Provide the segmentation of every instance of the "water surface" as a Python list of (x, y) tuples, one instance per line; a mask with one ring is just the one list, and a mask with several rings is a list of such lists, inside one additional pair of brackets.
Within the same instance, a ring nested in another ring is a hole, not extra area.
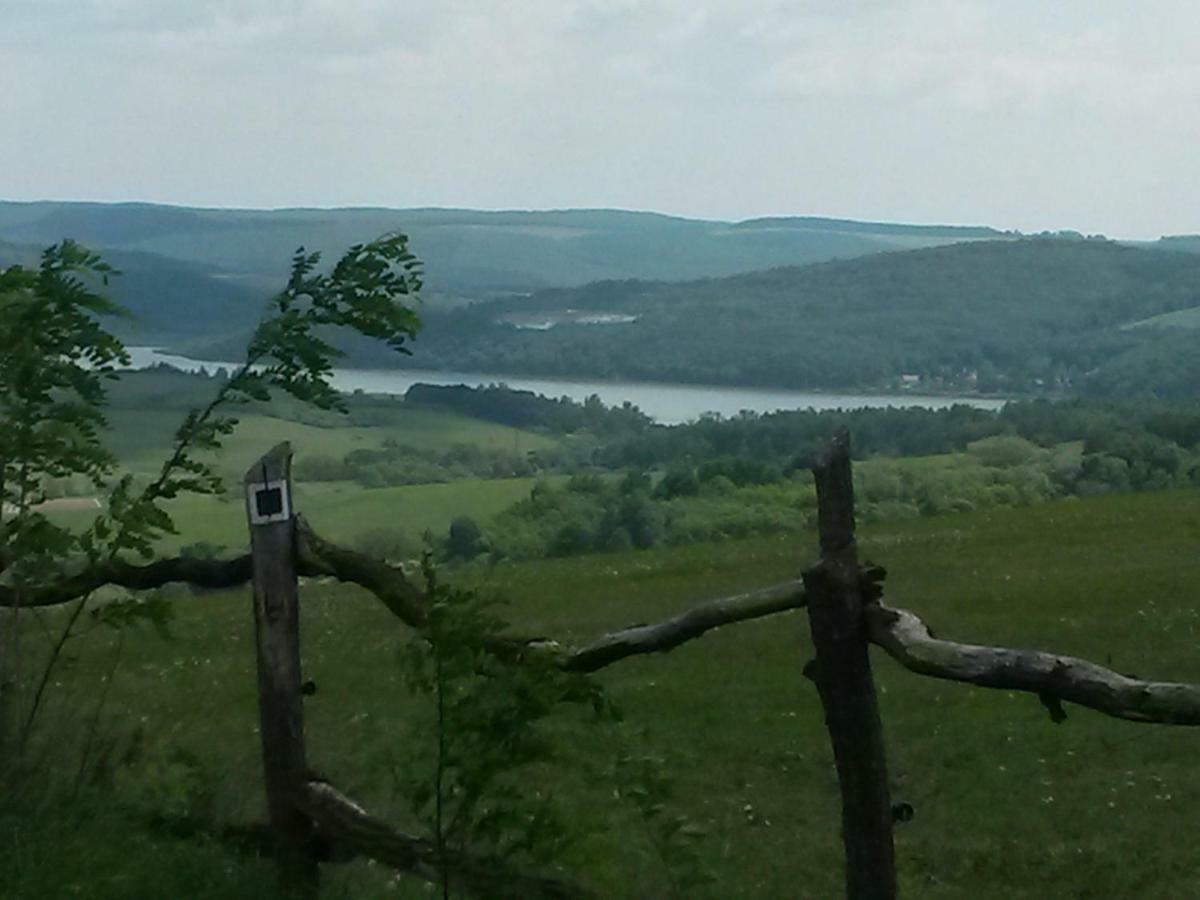
[[(798, 409), (831, 410), (835, 409), (924, 407), (938, 410), (958, 403), (984, 409), (1000, 409), (1006, 400), (958, 396), (937, 396), (912, 393), (878, 394), (803, 391), (680, 384), (549, 379), (480, 373), (399, 369), (333, 369), (332, 385), (339, 391), (402, 395), (414, 384), (483, 386), (497, 383), (554, 398), (565, 396), (580, 402), (595, 394), (608, 407), (631, 403), (658, 422), (669, 425), (692, 421), (709, 412), (730, 418), (745, 410), (760, 413)], [(197, 360), (164, 353), (145, 347), (130, 347), (129, 351), (134, 368), (145, 368), (161, 362), (189, 372), (236, 368), (234, 362)]]

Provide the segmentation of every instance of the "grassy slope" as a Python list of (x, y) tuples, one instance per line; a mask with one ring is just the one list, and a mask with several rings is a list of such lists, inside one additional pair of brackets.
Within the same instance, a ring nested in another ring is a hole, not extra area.
[[(557, 441), (544, 435), (430, 409), (404, 409), (397, 405), (387, 425), (372, 427), (320, 427), (258, 414), (242, 415), (237, 429), (226, 441), (219, 465), (230, 492), (223, 498), (189, 495), (167, 505), (182, 533), (164, 542), (166, 550), (199, 540), (236, 547), (244, 546), (244, 515), (239, 492), (242, 476), (257, 458), (281, 440), (291, 441), (297, 458), (321, 455), (340, 457), (357, 448), (377, 448), (390, 439), (422, 449), (446, 449), (458, 443), (521, 452), (549, 447)], [(417, 536), (426, 529), (443, 532), (455, 516), (466, 514), (487, 519), (528, 494), (536, 479), (519, 478), (494, 480), (468, 479), (448, 483), (365, 490), (349, 482), (297, 484), (297, 503), (314, 524), (335, 539), (349, 542), (357, 535), (378, 528), (402, 528)], [(182, 414), (172, 410), (138, 411), (118, 408), (110, 413), (109, 444), (126, 469), (144, 478), (153, 477), (161, 464)], [(94, 511), (55, 512), (56, 522), (89, 522)]]
[[(443, 535), (454, 518), (466, 514), (483, 521), (528, 495), (537, 478), (513, 478), (492, 480), (466, 479), (443, 484), (426, 484), (364, 490), (353, 484), (335, 483), (297, 486), (296, 505), (321, 533), (343, 543), (352, 543), (357, 536), (379, 529), (404, 531), (418, 537), (427, 529)], [(223, 499), (195, 496), (179, 499), (167, 507), (180, 527), (180, 535), (163, 542), (164, 550), (198, 541), (227, 545), (232, 549), (246, 547), (245, 516), (240, 493), (232, 492)]]
[[(379, 448), (386, 439), (421, 449), (447, 449), (458, 443), (521, 452), (545, 448), (555, 443), (554, 439), (531, 432), (439, 411), (397, 408), (393, 422), (383, 426), (320, 427), (258, 414), (240, 415), (238, 428), (227, 441), (221, 457), (220, 469), (238, 479), (256, 459), (281, 440), (290, 441), (298, 457), (322, 455), (340, 457), (357, 448)], [(181, 416), (173, 411), (148, 411), (116, 410), (109, 415), (112, 428), (108, 441), (110, 448), (132, 471), (148, 474), (158, 468)]]
[(580, 308), (637, 317), (631, 325), (563, 326), (544, 331), (518, 330), (500, 321), (491, 307), (466, 308), (430, 317), (408, 364), (417, 366), (658, 380), (832, 388), (885, 383), (907, 371), (956, 378), (965, 370), (992, 368), (1008, 377), (1053, 379), (1064, 374), (1080, 382), (1131, 346), (1157, 338), (1152, 332), (1118, 330), (1128, 322), (1196, 305), (1200, 260), (1195, 255), (1135, 249), (1108, 243), (1040, 240), (976, 242), (689, 282), (613, 282), (539, 293), (507, 304), (506, 310), (531, 314)]
[[(1186, 730), (1133, 725), (1072, 708), (1067, 723), (1055, 727), (1034, 698), (977, 690), (911, 676), (877, 653), (876, 662), (895, 795), (914, 804), (917, 819), (898, 830), (898, 855), (906, 897), (1181, 897), (1194, 893), (1193, 812), (1200, 798), (1194, 767), (1194, 735)], [(1148, 677), (1200, 680), (1194, 649), (1200, 622), (1194, 600), (1200, 581), (1200, 494), (1179, 492), (1064, 502), (1035, 508), (935, 518), (863, 529), (864, 555), (889, 567), (889, 594), (922, 615), (945, 637), (1072, 651)], [(795, 614), (724, 630), (665, 656), (625, 663), (602, 677), (628, 715), (677, 766), (681, 806), (712, 831), (706, 849), (719, 880), (707, 897), (837, 897), (840, 889), (836, 788), (815, 694), (798, 669), (811, 654), (804, 617)], [(154, 742), (189, 749), (211, 781), (214, 809), (223, 817), (254, 817), (260, 808), (250, 625), (244, 590), (179, 601), (176, 642), (129, 634), (124, 667), (113, 689), (105, 732), (123, 733), (139, 722)], [(632, 622), (653, 620), (703, 597), (791, 578), (814, 553), (810, 535), (475, 570), (470, 579), (516, 597), (510, 616), (525, 631), (577, 639)], [(404, 699), (398, 695), (395, 652), (405, 633), (371, 598), (333, 584), (305, 588), (303, 645), (308, 672), (322, 688), (308, 706), (311, 757), (317, 767), (366, 801), (390, 808), (386, 760), (404, 737)], [(0, 861), (21, 896), (54, 896), (80, 876), (117, 897), (189, 883), (201, 859), (224, 863), (208, 871), (209, 881), (226, 877), (228, 896), (249, 896), (239, 883), (261, 877), (261, 866), (237, 863), (210, 848), (187, 851), (167, 839), (150, 846), (126, 825), (104, 817), (64, 863), (37, 841), (48, 820), (21, 824), (33, 837), (18, 856), (0, 834)], [(581, 848), (574, 860), (608, 896), (662, 895), (661, 872), (629, 824)], [(329, 896), (375, 896), (385, 889), (378, 872), (358, 866), (330, 872)], [(62, 676), (66, 695), (92, 683), (108, 651), (104, 635), (79, 646), (80, 664)], [(57, 700), (65, 735), (79, 730), (68, 701)], [(129, 842), (137, 857), (115, 851)]]
[[(240, 548), (246, 544), (240, 485), (245, 472), (260, 456), (281, 440), (291, 442), (298, 461), (311, 456), (341, 457), (356, 449), (377, 449), (390, 440), (422, 450), (448, 450), (459, 443), (521, 454), (558, 445), (560, 438), (427, 408), (408, 408), (400, 401), (352, 404), (361, 415), (366, 409), (375, 425), (346, 425), (337, 413), (305, 413), (319, 418), (321, 425), (307, 424), (255, 411), (232, 409), (241, 421), (226, 440), (217, 464), (230, 492), (224, 497), (188, 495), (168, 505), (182, 533), (163, 542), (166, 551), (198, 540)], [(365, 490), (350, 482), (297, 484), (297, 503), (320, 529), (335, 539), (348, 542), (368, 530), (401, 528), (418, 537), (426, 528), (443, 533), (455, 516), (467, 514), (484, 520), (529, 494), (534, 478), (492, 480), (466, 479), (448, 483)], [(106, 442), (121, 462), (121, 468), (144, 480), (153, 478), (170, 452), (172, 437), (188, 408), (206, 404), (216, 385), (191, 376), (144, 372), (123, 378), (114, 388)], [(52, 512), (56, 522), (85, 524), (94, 517), (94, 509)], [(91, 490), (80, 481), (75, 490)]]

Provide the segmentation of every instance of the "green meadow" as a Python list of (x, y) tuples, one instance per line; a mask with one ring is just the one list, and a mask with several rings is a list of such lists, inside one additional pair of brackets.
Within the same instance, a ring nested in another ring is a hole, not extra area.
[[(261, 818), (263, 804), (257, 745), (252, 624), (247, 589), (195, 595), (181, 588), (168, 592), (176, 617), (167, 640), (148, 630), (92, 631), (71, 645), (72, 663), (57, 674), (38, 739), (39, 779), (7, 788), (9, 800), (0, 816), (0, 859), (7, 897), (130, 896), (272, 897), (271, 866), (169, 823), (198, 818), (245, 824)], [(897, 827), (897, 853), (904, 896), (922, 898), (1185, 897), (1197, 894), (1195, 734), (1188, 729), (1130, 724), (1068, 706), (1068, 720), (1055, 726), (1035, 697), (972, 688), (914, 676), (874, 651), (894, 797), (914, 805), (915, 819)], [(694, 822), (712, 882), (687, 896), (836, 898), (841, 892), (838, 792), (815, 690), (799, 671), (812, 652), (802, 612), (728, 627), (665, 655), (622, 662), (597, 676), (625, 715), (619, 727), (582, 722), (564, 725), (566, 763), (536, 787), (561, 791), (590, 830), (561, 861), (563, 870), (608, 897), (671, 897), (670, 878), (636, 817), (613, 799), (613, 787), (592, 773), (621, 742), (662, 757), (675, 782), (674, 808)], [(1179, 491), (1103, 497), (869, 525), (860, 533), (863, 557), (886, 566), (889, 599), (922, 615), (941, 637), (1071, 652), (1143, 677), (1199, 681), (1200, 494)], [(680, 612), (694, 601), (793, 578), (815, 556), (815, 536), (806, 534), (462, 569), (452, 579), (506, 597), (513, 631), (576, 643), (611, 629)], [(411, 730), (413, 700), (401, 688), (397, 652), (409, 635), (377, 601), (356, 589), (322, 581), (303, 586), (302, 651), (306, 673), (320, 688), (306, 703), (310, 763), (348, 793), (401, 825), (407, 817), (393, 790), (395, 768), (406, 747), (429, 738)], [(424, 897), (425, 888), (361, 862), (324, 868), (324, 897)], [(379, 518), (411, 528), (418, 502), (379, 503)], [(322, 503), (333, 521), (340, 492), (304, 494), (303, 507), (319, 526)], [(62, 612), (40, 621), (52, 633)]]
[[(400, 531), (419, 539), (426, 529), (442, 535), (455, 517), (466, 514), (486, 519), (528, 495), (537, 478), (488, 479), (467, 479), (446, 483), (413, 485), (365, 490), (352, 483), (340, 482), (296, 485), (294, 503), (321, 534), (339, 542), (352, 543), (356, 537), (379, 530)], [(165, 505), (180, 528), (180, 534), (164, 542), (164, 550), (201, 541), (234, 549), (247, 545), (246, 517), (240, 491), (235, 489), (218, 498), (207, 496), (186, 496)]]
[[(188, 495), (166, 504), (181, 533), (162, 542), (164, 552), (199, 542), (236, 549), (247, 542), (240, 486), (247, 470), (269, 449), (281, 441), (291, 442), (297, 464), (316, 457), (339, 459), (356, 450), (377, 450), (389, 442), (423, 451), (443, 451), (461, 445), (519, 455), (561, 447), (574, 440), (476, 419), (445, 410), (408, 406), (394, 399), (354, 397), (349, 414), (303, 409), (283, 397), (270, 406), (232, 407), (229, 412), (238, 419), (236, 430), (225, 439), (218, 455), (209, 457), (226, 484), (226, 494), (214, 496)], [(455, 517), (466, 514), (485, 520), (529, 494), (534, 478), (463, 478), (447, 482), (364, 489), (353, 482), (308, 482), (295, 480), (296, 506), (327, 536), (347, 543), (366, 533), (382, 530), (402, 531), (417, 540), (427, 530), (443, 534)], [(202, 406), (210, 400), (217, 386), (206, 379), (169, 372), (128, 374), (113, 386), (105, 442), (120, 462), (117, 474), (130, 473), (141, 483), (154, 478), (171, 450), (174, 433), (187, 409)], [(50, 513), (55, 522), (86, 524), (95, 514), (92, 510), (63, 510)], [(94, 489), (79, 482), (68, 493), (90, 495)]]
[[(341, 423), (336, 412), (323, 415), (321, 426), (254, 412), (238, 415), (238, 426), (225, 442), (218, 462), (227, 479), (239, 481), (249, 466), (267, 450), (281, 441), (291, 441), (297, 456), (341, 456), (355, 449), (380, 446), (387, 440), (421, 449), (440, 449), (462, 444), (520, 453), (552, 447), (558, 442), (544, 435), (432, 409), (407, 409), (397, 402), (389, 408), (382, 424), (366, 426)], [(110, 448), (130, 471), (143, 475), (155, 474), (170, 446), (170, 440), (182, 416), (173, 410), (150, 410), (116, 409), (108, 415), (112, 426), (108, 441)]]

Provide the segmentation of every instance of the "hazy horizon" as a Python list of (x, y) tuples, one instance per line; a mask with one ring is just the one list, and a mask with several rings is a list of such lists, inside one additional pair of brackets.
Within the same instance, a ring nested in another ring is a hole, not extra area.
[[(1041, 231), (1077, 231), (1084, 234), (1097, 234), (1068, 226), (1052, 229), (1027, 230), (1002, 228), (992, 223), (980, 221), (928, 221), (909, 219), (857, 218), (816, 212), (776, 213), (737, 218), (727, 218), (692, 216), (657, 209), (592, 206), (558, 207), (471, 207), (429, 204), (416, 206), (394, 206), (374, 204), (342, 205), (327, 205), (299, 204), (274, 206), (212, 205), (181, 203), (137, 199), (119, 200), (97, 200), (82, 198), (39, 197), (24, 199), (0, 197), (0, 203), (31, 204), (71, 204), (113, 206), (147, 206), (222, 212), (259, 212), (268, 213), (298, 211), (419, 211), (541, 214), (579, 212), (606, 212), (638, 214), (689, 221), (735, 224), (772, 218), (825, 220), (869, 224), (939, 228), (993, 228), (1001, 232), (1014, 230), (1033, 235)], [(1160, 237), (1191, 236), (1198, 232), (1172, 232), (1146, 236), (1136, 236), (1102, 233), (1108, 239), (1132, 241), (1153, 240)]]
[(160, 0), (0, 0), (6, 28), (0, 35), (0, 113), (13, 125), (0, 148), (0, 195), (7, 199), (153, 203), (231, 209), (383, 207), (505, 210), (620, 209), (725, 221), (785, 215), (903, 223), (976, 224), (1028, 232), (1067, 229), (1131, 239), (1200, 232), (1200, 188), (1191, 151), (1200, 141), (1200, 72), (1190, 41), (1200, 28), (1200, 6), (1174, 0), (1146, 9), (1108, 2), (990, 4), (981, 0), (865, 0), (835, 5), (777, 0), (522, 0), (501, 7), (478, 0), (418, 0), (398, 6), (374, 0), (258, 0), (181, 5)]

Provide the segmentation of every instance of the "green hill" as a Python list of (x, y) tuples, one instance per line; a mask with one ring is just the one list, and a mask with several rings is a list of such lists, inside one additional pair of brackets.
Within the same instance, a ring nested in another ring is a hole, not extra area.
[(268, 211), (195, 209), (144, 204), (42, 203), (0, 203), (0, 241), (38, 246), (69, 236), (105, 251), (131, 250), (215, 267), (245, 276), (276, 279), (285, 273), (290, 256), (299, 245), (330, 254), (392, 230), (408, 232), (414, 249), (425, 262), (430, 288), (436, 293), (481, 298), (616, 278), (683, 279), (722, 275), (912, 247), (999, 236), (994, 229), (867, 223), (815, 218), (763, 219), (738, 223), (687, 219), (651, 213), (608, 210), (515, 211), (499, 212), (445, 209), (293, 209)]
[[(111, 291), (136, 317), (115, 327), (129, 340), (167, 344), (202, 357), (240, 350), (264, 300), (279, 287), (293, 251), (301, 245), (333, 256), (351, 244), (397, 228), (408, 232), (427, 273), (423, 331), (404, 365), (509, 373), (811, 388), (892, 388), (917, 382), (923, 390), (1059, 391), (1190, 396), (1200, 385), (1200, 352), (1182, 329), (1124, 327), (1134, 323), (1180, 325), (1200, 303), (1200, 254), (1187, 253), (1195, 239), (1178, 237), (1138, 247), (1058, 236), (1019, 240), (989, 228), (871, 223), (811, 217), (762, 218), (733, 223), (610, 210), (486, 211), (440, 209), (220, 210), (129, 204), (0, 202), (0, 264), (35, 261), (38, 247), (68, 235), (91, 244), (124, 272)], [(348, 345), (355, 364), (394, 364), (373, 347)], [(501, 298), (504, 304), (461, 302)]]
[[(127, 341), (179, 341), (202, 333), (216, 339), (235, 334), (243, 344), (245, 336), (261, 316), (265, 299), (274, 291), (252, 278), (224, 272), (210, 265), (172, 259), (144, 252), (104, 248), (103, 257), (119, 272), (104, 288), (104, 292), (128, 311), (132, 317), (110, 320), (109, 327)], [(0, 268), (11, 265), (37, 266), (41, 250), (37, 243), (22, 244), (0, 241)]]
[[(922, 387), (1000, 391), (1083, 388), (1111, 393), (1138, 391), (1186, 395), (1200, 384), (1200, 359), (1195, 349), (1173, 343), (1164, 358), (1160, 351), (1167, 336), (1155, 329), (1122, 330), (1127, 323), (1200, 305), (1200, 256), (1129, 248), (1108, 241), (1034, 240), (976, 242), (682, 283), (611, 281), (575, 289), (546, 291), (506, 303), (502, 311), (484, 305), (429, 316), (408, 365), (468, 370), (805, 388), (886, 387), (898, 384), (902, 375), (919, 375)], [(1157, 372), (1145, 379), (1139, 362), (1130, 373), (1122, 367), (1143, 357), (1156, 357)]]
[(1200, 253), (1200, 234), (1164, 236), (1153, 245), (1161, 249)]

